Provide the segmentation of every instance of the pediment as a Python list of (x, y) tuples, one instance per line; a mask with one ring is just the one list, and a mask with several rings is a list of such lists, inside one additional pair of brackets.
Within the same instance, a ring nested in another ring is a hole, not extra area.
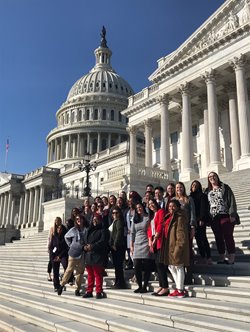
[(158, 61), (158, 68), (149, 78), (150, 81), (156, 82), (158, 81), (157, 77), (170, 68), (180, 63), (184, 62), (191, 57), (198, 58), (206, 50), (213, 47), (213, 45), (217, 44), (219, 45), (222, 40), (226, 38), (231, 40), (230, 36), (235, 35), (238, 30), (242, 30), (242, 28), (250, 23), (250, 0), (228, 0), (207, 20), (175, 51)]
[(11, 174), (5, 173), (0, 173), (0, 186), (6, 184), (7, 182), (8, 184), (11, 178)]

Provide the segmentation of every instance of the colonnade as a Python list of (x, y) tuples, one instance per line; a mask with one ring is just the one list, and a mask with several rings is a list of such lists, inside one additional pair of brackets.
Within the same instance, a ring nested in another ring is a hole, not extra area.
[[(250, 121), (249, 104), (245, 71), (246, 59), (244, 55), (238, 56), (228, 63), (235, 70), (235, 88), (229, 90), (224, 94), (227, 98), (228, 114), (230, 124), (231, 144), (233, 167), (235, 170), (244, 168), (250, 165)], [(203, 107), (204, 135), (204, 139), (206, 158), (206, 165), (202, 165), (207, 171), (212, 170), (219, 172), (225, 170), (221, 162), (220, 147), (218, 109), (216, 86), (216, 71), (212, 69), (206, 71), (201, 76), (206, 92), (205, 97), (201, 103), (201, 107)], [(181, 141), (181, 147), (182, 155), (178, 157), (181, 161), (181, 180), (186, 181), (199, 176), (194, 170), (193, 154), (192, 121), (192, 111), (191, 107), (192, 89), (192, 82), (186, 82), (178, 87), (178, 91), (181, 95), (181, 128), (182, 132)], [(161, 94), (158, 99), (160, 123), (160, 137), (161, 141), (160, 158), (160, 169), (171, 172), (170, 158), (169, 105), (170, 99), (168, 94)], [(137, 126), (132, 126), (128, 129), (130, 136), (130, 164), (136, 164), (136, 131), (139, 126), (144, 127), (145, 143), (145, 167), (152, 167), (152, 123), (154, 118), (145, 119)], [(225, 143), (230, 145), (230, 142)]]
[[(12, 191), (7, 191), (0, 195), (0, 227), (25, 227), (28, 225), (35, 225), (41, 221), (42, 221), (42, 204), (44, 201), (44, 186), (40, 185), (29, 189), (26, 189), (25, 192), (20, 195), (14, 195)], [(14, 218), (18, 215), (18, 219)]]
[(104, 133), (98, 132), (93, 134), (89, 133), (84, 133), (70, 134), (62, 136), (58, 138), (51, 140), (48, 145), (48, 158), (47, 162), (49, 163), (54, 161), (63, 159), (83, 157), (86, 152), (88, 152), (91, 154), (100, 152), (117, 144), (121, 143), (124, 139), (124, 135), (120, 134)]

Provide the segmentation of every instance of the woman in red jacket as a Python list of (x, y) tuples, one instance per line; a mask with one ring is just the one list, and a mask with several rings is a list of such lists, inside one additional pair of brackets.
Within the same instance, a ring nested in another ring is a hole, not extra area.
[(168, 269), (167, 266), (159, 262), (160, 248), (161, 250), (163, 232), (164, 224), (165, 209), (159, 207), (159, 206), (155, 199), (150, 199), (149, 202), (150, 216), (151, 222), (148, 231), (149, 244), (151, 251), (156, 253), (156, 266), (158, 274), (159, 280), (159, 287), (156, 291), (152, 293), (152, 295), (159, 296), (167, 296), (169, 292), (168, 285), (168, 278), (167, 273)]

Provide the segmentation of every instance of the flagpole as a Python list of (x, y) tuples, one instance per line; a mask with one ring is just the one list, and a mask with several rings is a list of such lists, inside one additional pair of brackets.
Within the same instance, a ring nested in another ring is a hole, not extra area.
[(5, 173), (7, 173), (7, 162), (8, 158), (9, 144), (9, 139), (7, 139), (6, 144), (5, 159)]

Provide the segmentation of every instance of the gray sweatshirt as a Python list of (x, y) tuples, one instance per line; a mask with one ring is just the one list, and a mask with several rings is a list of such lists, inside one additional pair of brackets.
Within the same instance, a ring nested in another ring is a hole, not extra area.
[(68, 251), (69, 256), (74, 257), (72, 258), (80, 259), (82, 255), (83, 251), (84, 241), (85, 234), (87, 230), (85, 227), (82, 231), (79, 231), (76, 227), (72, 227), (65, 235), (65, 240), (67, 244), (69, 247), (69, 253)]

